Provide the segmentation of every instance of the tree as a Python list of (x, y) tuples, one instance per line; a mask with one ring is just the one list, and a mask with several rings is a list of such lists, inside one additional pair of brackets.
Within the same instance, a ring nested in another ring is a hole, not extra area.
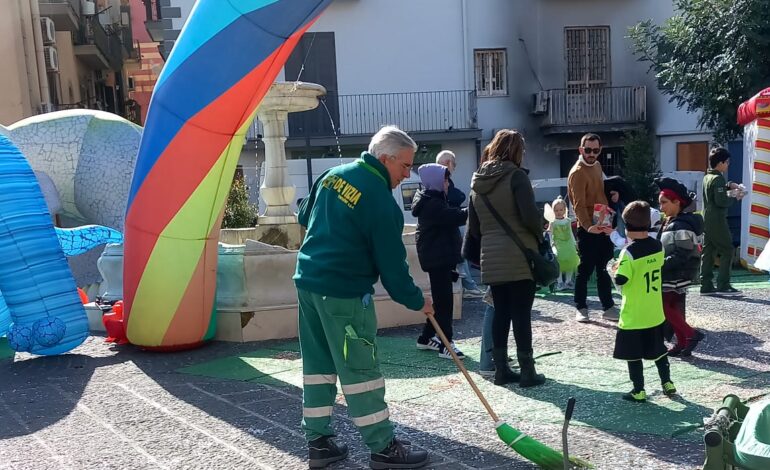
[(621, 166), (623, 177), (636, 194), (637, 199), (646, 201), (652, 205), (657, 206), (656, 194), (657, 190), (654, 180), (661, 176), (654, 153), (653, 142), (647, 129), (643, 128), (635, 131), (629, 131), (624, 134), (624, 144), (625, 158)]
[(248, 189), (242, 178), (235, 177), (228, 196), (221, 228), (239, 228), (252, 227), (256, 224), (257, 216), (257, 209), (255, 205), (249, 202), (248, 195)]
[(638, 60), (650, 62), (650, 70), (654, 72), (659, 89), (681, 108), (685, 107), (690, 112), (700, 111), (699, 126), (714, 132), (716, 141), (724, 143), (740, 135), (742, 130), (736, 123), (737, 106), (770, 84), (770, 0), (673, 0), (678, 13), (660, 26), (649, 20), (641, 22), (629, 30)]

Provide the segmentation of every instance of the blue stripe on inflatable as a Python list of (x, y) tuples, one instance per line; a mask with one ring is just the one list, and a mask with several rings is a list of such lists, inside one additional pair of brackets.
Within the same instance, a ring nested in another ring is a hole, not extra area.
[(60, 245), (63, 251), (66, 256), (74, 256), (83, 254), (100, 245), (109, 243), (118, 244), (123, 244), (123, 234), (115, 229), (99, 225), (88, 225), (72, 228), (61, 228), (55, 227), (55, 231)]
[(7, 304), (12, 322), (7, 333), (9, 343), (15, 351), (26, 351), (40, 355), (52, 355), (66, 352), (81, 344), (88, 335), (88, 324), (86, 315), (76, 290), (76, 285), (55, 233), (43, 196), (33, 172), (23, 155), (8, 139), (0, 134), (0, 260), (0, 289)]
[[(139, 154), (143, 156), (136, 164), (128, 200), (129, 208), (139, 188), (159, 157), (186, 122), (228, 90), (278, 49), (293, 32), (313, 19), (320, 13), (330, 0), (281, 0), (239, 17), (188, 56), (186, 60), (178, 65), (173, 73), (166, 74), (164, 84), (156, 84), (150, 106), (156, 111), (148, 114), (142, 138)], [(214, 129), (207, 130), (232, 135), (233, 128)], [(197, 22), (185, 27), (185, 34), (194, 33)], [(176, 43), (185, 42), (183, 34)], [(210, 0), (199, 0), (199, 3), (206, 3)], [(157, 107), (167, 112), (158, 112)], [(221, 0), (213, 0), (219, 5)], [(311, 15), (306, 13), (312, 8)]]
[(215, 2), (209, 1), (198, 1), (190, 13), (181, 33), (186, 41), (177, 41), (156, 83), (156, 87), (161, 86), (165, 79), (177, 69), (179, 65), (192, 55), (204, 44), (230, 24), (238, 19), (243, 15), (255, 11), (279, 0), (241, 0), (237, 3), (237, 7), (231, 2), (224, 2), (220, 0)]
[(11, 322), (10, 313), (1, 292), (0, 293), (0, 338), (5, 336), (7, 332)]

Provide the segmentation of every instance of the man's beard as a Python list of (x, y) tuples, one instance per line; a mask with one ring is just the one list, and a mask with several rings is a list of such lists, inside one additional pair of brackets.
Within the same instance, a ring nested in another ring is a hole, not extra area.
[(588, 166), (593, 166), (598, 162), (598, 158), (594, 159), (595, 160), (591, 163), (587, 162), (583, 155), (581, 154), (580, 153), (579, 158), (580, 162), (585, 165)]

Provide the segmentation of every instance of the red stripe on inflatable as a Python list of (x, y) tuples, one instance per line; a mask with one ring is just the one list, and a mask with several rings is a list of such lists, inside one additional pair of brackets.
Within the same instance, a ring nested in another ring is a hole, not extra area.
[(749, 233), (753, 235), (761, 237), (766, 239), (770, 239), (770, 231), (764, 228), (755, 225), (751, 225), (749, 229)]
[(761, 183), (755, 182), (754, 181), (752, 188), (752, 190), (763, 194), (770, 195), (770, 186)]
[(751, 213), (757, 214), (765, 216), (770, 216), (770, 208), (762, 206), (756, 204), (752, 204), (751, 207)]
[(126, 228), (132, 232), (133, 240), (127, 245), (131, 255), (125, 258), (124, 294), (127, 310), (130, 311), (131, 304), (146, 264), (160, 234), (198, 186), (232, 139), (232, 135), (214, 135), (201, 131), (211, 122), (217, 122), (220, 128), (222, 119), (237, 114), (232, 120), (233, 135), (242, 123), (244, 116), (239, 113), (233, 113), (232, 109), (242, 109), (244, 102), (261, 101), (304, 32), (312, 25), (312, 21), (293, 35), (277, 50), (217, 100), (213, 102), (185, 124), (159, 158), (137, 192), (126, 218)]
[(757, 140), (756, 143), (756, 148), (759, 148), (765, 150), (770, 150), (770, 142), (761, 140)]
[(753, 246), (749, 246), (747, 249), (747, 254), (750, 256), (755, 256), (755, 250)]
[(755, 161), (754, 164), (754, 169), (758, 171), (770, 172), (770, 164), (765, 162)]
[(223, 209), (210, 234), (192, 277), (189, 282), (186, 290), (162, 340), (162, 344), (177, 344), (190, 341), (192, 337), (201, 341), (208, 330), (215, 300), (216, 282), (218, 232), (224, 213)]
[(770, 128), (770, 119), (760, 119), (756, 122), (758, 122), (758, 126), (766, 128)]

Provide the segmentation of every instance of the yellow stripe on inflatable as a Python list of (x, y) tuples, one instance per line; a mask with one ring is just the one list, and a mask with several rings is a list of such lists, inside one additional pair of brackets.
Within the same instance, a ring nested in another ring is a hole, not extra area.
[[(226, 201), (230, 186), (228, 178), (232, 178), (251, 118), (249, 119), (234, 137), (201, 183), (160, 235), (145, 268), (137, 289), (132, 309), (139, 311), (153, 311), (155, 315), (129, 316), (130, 342), (150, 346), (162, 346), (162, 341), (184, 295), (205, 247), (206, 238), (211, 231)], [(201, 214), (209, 211), (211, 215), (208, 222), (199, 233), (200, 239), (190, 239), (191, 230), (201, 218)]]

